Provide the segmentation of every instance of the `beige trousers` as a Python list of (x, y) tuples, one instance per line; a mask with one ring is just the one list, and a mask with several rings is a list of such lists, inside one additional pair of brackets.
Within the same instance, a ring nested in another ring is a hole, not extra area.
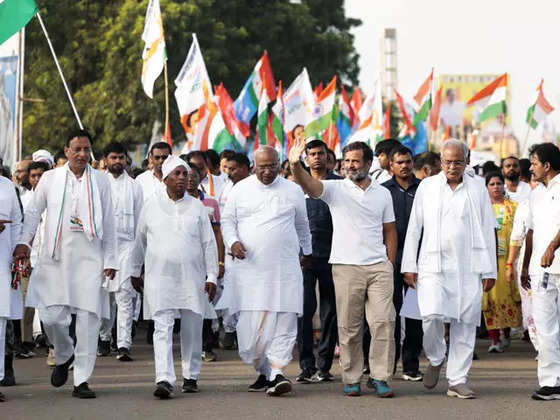
[(371, 265), (363, 266), (334, 264), (332, 268), (336, 297), (336, 302), (340, 351), (340, 359), (343, 383), (348, 384), (359, 383), (362, 375), (363, 363), (363, 351), (362, 347), (363, 335), (362, 328), (363, 324), (364, 310), (372, 338), (369, 356), (370, 375), (373, 379), (386, 381), (390, 379), (393, 372), (395, 348), (394, 338), (395, 310), (393, 303), (393, 268), (391, 262), (387, 261)]

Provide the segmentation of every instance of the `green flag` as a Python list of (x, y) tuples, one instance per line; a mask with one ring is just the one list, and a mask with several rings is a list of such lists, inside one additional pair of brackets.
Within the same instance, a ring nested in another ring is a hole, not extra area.
[(37, 5), (34, 0), (0, 0), (0, 44), (4, 43), (9, 38), (23, 28), (38, 11)]

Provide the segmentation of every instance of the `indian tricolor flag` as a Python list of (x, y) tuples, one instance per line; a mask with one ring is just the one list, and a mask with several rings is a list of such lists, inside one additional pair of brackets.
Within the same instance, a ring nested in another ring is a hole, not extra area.
[(314, 136), (327, 129), (333, 123), (333, 112), (335, 103), (337, 76), (335, 75), (329, 84), (322, 90), (317, 99), (314, 110), (313, 121), (305, 127), (306, 137)]
[(269, 97), (266, 89), (263, 89), (261, 95), (259, 102), (257, 118), (257, 135), (258, 141), (254, 143), (256, 148), (260, 145), (271, 145), (273, 142), (273, 135), (271, 130), (269, 127), (269, 113), (268, 106), (269, 102)]
[(23, 28), (38, 11), (37, 5), (34, 0), (0, 0), (0, 44), (4, 43), (7, 40), (13, 35)]
[(544, 120), (548, 114), (550, 114), (554, 109), (549, 102), (545, 98), (542, 86), (543, 86), (543, 81), (542, 79), (537, 89), (537, 98), (534, 104), (528, 109), (527, 116), (527, 122), (531, 128), (536, 129), (540, 122)]
[(506, 103), (507, 93), (508, 77), (507, 73), (504, 73), (476, 94), (467, 102), (467, 106), (475, 105), (480, 110), (479, 119), (480, 122), (493, 118), (497, 118), (499, 115), (506, 114)]
[(414, 99), (418, 107), (418, 111), (413, 120), (413, 125), (416, 126), (421, 122), (425, 121), (429, 115), (432, 105), (432, 96), (433, 74), (433, 69), (428, 77), (420, 87), (418, 91), (414, 97)]
[(142, 76), (141, 78), (144, 91), (148, 97), (153, 98), (153, 86), (155, 81), (163, 71), (165, 62), (167, 59), (165, 41), (160, 8), (160, 4), (159, 0), (150, 0), (147, 10), (144, 30), (142, 35), (142, 39), (145, 43), (144, 50), (142, 56), (143, 61)]
[(271, 124), (273, 133), (275, 138), (275, 143), (274, 147), (278, 152), (280, 157), (283, 159), (286, 142), (286, 135), (284, 129), (285, 107), (283, 96), (284, 95), (282, 81), (279, 81), (277, 93), (276, 103), (272, 106), (272, 120)]

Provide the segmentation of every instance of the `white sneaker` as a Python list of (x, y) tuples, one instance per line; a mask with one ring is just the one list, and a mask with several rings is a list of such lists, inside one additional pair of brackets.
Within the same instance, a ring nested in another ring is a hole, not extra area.
[(503, 349), (497, 344), (491, 344), (488, 349), (488, 353), (503, 353)]

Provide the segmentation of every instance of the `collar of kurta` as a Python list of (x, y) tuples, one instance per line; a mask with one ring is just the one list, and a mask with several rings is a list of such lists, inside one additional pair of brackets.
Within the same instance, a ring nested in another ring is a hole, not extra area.
[(554, 186), (557, 184), (560, 184), (560, 173), (559, 173), (549, 182), (547, 186), (546, 185), (547, 190), (549, 190)]
[(365, 190), (353, 182), (350, 178), (346, 177), (343, 181), (344, 182), (349, 186), (352, 188), (357, 189), (362, 192), (365, 193), (376, 186), (376, 185), (380, 185), (376, 180), (370, 177), (370, 181), (371, 181), (367, 188)]

